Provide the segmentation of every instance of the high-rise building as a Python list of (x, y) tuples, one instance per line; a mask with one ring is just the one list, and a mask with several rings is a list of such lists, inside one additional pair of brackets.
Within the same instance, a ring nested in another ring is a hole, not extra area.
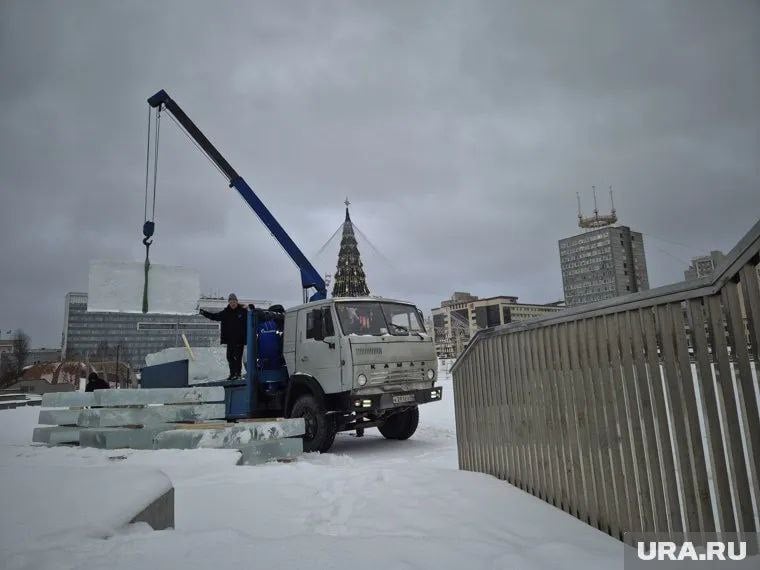
[(434, 343), (439, 358), (453, 358), (459, 355), (471, 337), (477, 330), (525, 320), (561, 310), (565, 307), (558, 303), (544, 304), (533, 304), (519, 303), (516, 296), (502, 296), (479, 298), (467, 292), (455, 292), (450, 299), (443, 301), (440, 307), (432, 309)]
[(708, 255), (692, 258), (690, 267), (684, 272), (684, 279), (688, 281), (689, 280), (697, 279), (714, 274), (716, 268), (725, 257), (725, 256), (720, 250), (714, 250)]
[(593, 216), (585, 217), (580, 212), (580, 198), (578, 212), (579, 226), (587, 231), (558, 241), (565, 300), (568, 307), (594, 302), (649, 289), (648, 275), (642, 233), (631, 230), (628, 226), (618, 226), (612, 225), (618, 220), (613, 204), (611, 214), (599, 214), (596, 204), (596, 194), (594, 190), (594, 200), (595, 204)]
[[(110, 359), (117, 358), (122, 362), (127, 362), (135, 371), (145, 366), (145, 355), (165, 349), (183, 345), (183, 333), (191, 346), (215, 346), (219, 344), (219, 323), (198, 315), (186, 315), (147, 313), (87, 312), (88, 297), (87, 293), (70, 292), (66, 295), (61, 357), (66, 360), (86, 360), (104, 356), (105, 351)], [(227, 304), (227, 300), (214, 298), (200, 298), (198, 307), (213, 311), (219, 311)], [(241, 300), (241, 305), (253, 304), (257, 306), (269, 306), (267, 301)]]
[(346, 197), (345, 221), (343, 225), (342, 236), (336, 272), (334, 276), (332, 293), (333, 297), (358, 297), (370, 295), (354, 231), (353, 224), (350, 218), (348, 207), (350, 203)]

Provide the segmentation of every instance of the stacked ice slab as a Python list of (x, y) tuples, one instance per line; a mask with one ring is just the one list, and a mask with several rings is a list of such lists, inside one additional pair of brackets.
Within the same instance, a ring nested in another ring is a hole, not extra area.
[(51, 444), (78, 444), (82, 446), (110, 449), (122, 448), (152, 449), (232, 448), (241, 450), (241, 464), (255, 464), (274, 459), (292, 458), (302, 452), (302, 436), (306, 427), (302, 418), (252, 420), (230, 423), (225, 422), (224, 387), (194, 387), (184, 388), (100, 390), (89, 393), (77, 392), (44, 394), (38, 423), (45, 425), (34, 429), (33, 442)]

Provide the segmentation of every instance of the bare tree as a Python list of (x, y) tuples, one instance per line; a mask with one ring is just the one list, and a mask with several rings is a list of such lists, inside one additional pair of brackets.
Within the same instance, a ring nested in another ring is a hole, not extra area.
[(12, 347), (11, 356), (14, 369), (15, 377), (18, 378), (22, 376), (24, 368), (27, 362), (29, 354), (30, 340), (29, 336), (24, 333), (20, 328), (15, 334), (12, 341)]

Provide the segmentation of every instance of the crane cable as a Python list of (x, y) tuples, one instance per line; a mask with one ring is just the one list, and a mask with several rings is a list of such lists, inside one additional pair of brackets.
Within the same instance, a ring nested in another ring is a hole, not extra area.
[(142, 303), (142, 313), (148, 313), (148, 277), (150, 266), (149, 251), (155, 229), (155, 218), (158, 162), (159, 152), (160, 120), (160, 114), (161, 106), (156, 109), (156, 117), (154, 127), (154, 131), (155, 141), (154, 146), (153, 169), (152, 204), (150, 219), (148, 219), (148, 206), (150, 186), (150, 155), (151, 123), (151, 108), (148, 112), (148, 134), (147, 139), (146, 162), (145, 188), (144, 205), (143, 243), (146, 248), (146, 252), (144, 268), (144, 283)]

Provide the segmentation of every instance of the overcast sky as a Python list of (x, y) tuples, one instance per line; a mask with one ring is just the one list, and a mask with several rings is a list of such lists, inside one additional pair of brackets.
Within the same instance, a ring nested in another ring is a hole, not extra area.
[[(621, 222), (643, 232), (652, 286), (678, 281), (690, 258), (713, 248), (729, 250), (760, 216), (760, 3), (756, 1), (444, 2), (37, 2), (0, 0), (0, 329), (24, 328), (38, 347), (60, 344), (65, 292), (86, 290), (90, 259), (141, 260), (147, 112), (146, 97), (165, 88), (241, 173), (309, 257), (317, 251), (343, 220), (343, 199), (350, 196), (353, 219), (390, 263), (366, 250), (368, 281), (372, 293), (415, 300), (426, 312), (457, 289), (483, 296), (509, 293), (527, 302), (549, 302), (563, 297), (557, 240), (576, 233), (576, 191), (591, 211), (591, 184), (603, 190), (612, 185)], [(299, 273), (247, 206), (169, 120), (163, 121), (153, 262), (195, 267), (205, 289), (293, 304), (300, 300)], [(321, 256), (319, 270), (333, 274), (335, 261)]]

